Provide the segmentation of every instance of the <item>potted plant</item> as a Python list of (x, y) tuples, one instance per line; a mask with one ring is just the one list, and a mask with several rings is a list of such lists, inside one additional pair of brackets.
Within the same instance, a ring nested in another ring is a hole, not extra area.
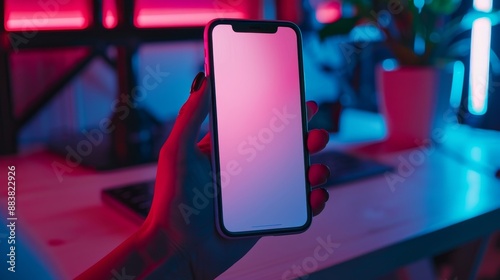
[(442, 60), (467, 55), (470, 44), (470, 36), (460, 39), (458, 35), (471, 28), (463, 25), (463, 16), (453, 16), (460, 5), (460, 0), (344, 0), (342, 5), (354, 11), (350, 17), (343, 17), (334, 22), (324, 25), (319, 33), (320, 39), (325, 39), (331, 36), (348, 34), (358, 25), (371, 25), (377, 28), (383, 35), (385, 44), (394, 57), (395, 63), (387, 65), (382, 65), (376, 69), (376, 78), (379, 97), (379, 109), (384, 114), (387, 126), (387, 137), (386, 142), (396, 150), (414, 147), (429, 137), (432, 120), (438, 80), (438, 66)]
[(444, 58), (455, 57), (460, 54), (459, 46), (466, 41), (456, 42), (455, 40), (459, 34), (470, 29), (473, 18), (479, 17), (482, 13), (459, 15), (454, 14), (461, 4), (461, 0), (344, 0), (342, 4), (342, 10), (349, 10), (351, 14), (323, 26), (319, 32), (319, 37), (323, 40), (331, 36), (348, 34), (358, 25), (373, 25), (385, 34), (385, 43), (401, 66), (432, 66)]

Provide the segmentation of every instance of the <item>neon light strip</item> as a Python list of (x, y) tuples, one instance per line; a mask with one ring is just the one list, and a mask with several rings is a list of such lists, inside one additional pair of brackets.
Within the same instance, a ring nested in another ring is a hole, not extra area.
[(491, 38), (491, 22), (489, 18), (484, 17), (474, 20), (472, 28), (471, 49), (470, 64), (469, 87), (469, 97), (468, 108), (471, 113), (477, 115), (483, 115), (487, 110), (488, 93), (489, 83), (490, 42)]
[(39, 12), (19, 12), (17, 13), (11, 12), (6, 20), (5, 27), (7, 31), (21, 31), (44, 30), (51, 30), (58, 29), (62, 30), (73, 29), (82, 29), (87, 27), (88, 22), (81, 12), (58, 12), (57, 17), (50, 17), (48, 14)]
[[(482, 115), (486, 113), (488, 100), (489, 76), (490, 53), (491, 33), (491, 20), (486, 17), (482, 17), (475, 20), (472, 25), (471, 48), (469, 82), (469, 98), (468, 106), (470, 113), (477, 115)], [(473, 0), (473, 8), (481, 12), (491, 12), (492, 8), (492, 0)]]
[(457, 108), (459, 107), (461, 103), (463, 87), (464, 77), (465, 68), (463, 62), (459, 61), (455, 61), (453, 65), (453, 71), (452, 84), (450, 98), (450, 104), (453, 108)]
[(117, 18), (116, 18), (111, 10), (107, 10), (105, 14), (105, 15), (103, 23), (104, 27), (110, 29), (116, 27), (117, 23)]
[(493, 1), (491, 0), (476, 0), (473, 2), (473, 6), (475, 10), (488, 13), (492, 11)]
[(134, 24), (138, 27), (154, 27), (177, 26), (203, 26), (212, 19), (221, 17), (230, 18), (244, 18), (245, 14), (241, 12), (232, 10), (197, 9), (178, 9), (174, 10), (170, 9), (141, 9), (138, 13)]

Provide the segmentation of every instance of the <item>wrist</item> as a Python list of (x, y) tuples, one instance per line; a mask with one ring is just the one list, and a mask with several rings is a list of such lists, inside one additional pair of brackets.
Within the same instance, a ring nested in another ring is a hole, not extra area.
[(169, 244), (168, 234), (163, 230), (159, 227), (150, 222), (146, 221), (139, 229), (134, 235), (135, 243), (138, 250), (147, 262), (153, 264), (159, 263), (167, 259), (170, 255), (175, 253), (175, 248)]
[(143, 259), (148, 264), (149, 272), (158, 273), (164, 278), (166, 276), (175, 276), (178, 280), (181, 275), (183, 279), (195, 279), (192, 275), (189, 259), (189, 257), (180, 250), (178, 246), (172, 242), (172, 238), (164, 228), (148, 220), (147, 220), (134, 235), (136, 247)]

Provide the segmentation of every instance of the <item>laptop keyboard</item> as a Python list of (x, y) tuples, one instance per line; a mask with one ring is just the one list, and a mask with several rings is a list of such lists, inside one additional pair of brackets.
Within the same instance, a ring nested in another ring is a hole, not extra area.
[(336, 151), (329, 151), (314, 155), (311, 158), (311, 163), (322, 163), (327, 165), (330, 169), (331, 175), (326, 185), (331, 186), (358, 180), (383, 173), (392, 170), (392, 167), (375, 161)]

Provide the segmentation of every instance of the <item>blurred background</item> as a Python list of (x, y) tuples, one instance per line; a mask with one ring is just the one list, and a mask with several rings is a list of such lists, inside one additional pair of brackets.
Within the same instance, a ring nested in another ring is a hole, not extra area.
[[(120, 94), (139, 85), (150, 69), (158, 69), (169, 74), (144, 92), (145, 98), (135, 101), (134, 111), (141, 111), (135, 119), (144, 118), (143, 125), (150, 126), (172, 122), (185, 99), (193, 76), (204, 68), (203, 44), (199, 27), (211, 18), (219, 16), (242, 18), (281, 19), (292, 20), (302, 28), (304, 39), (304, 57), (307, 97), (323, 104), (322, 117), (315, 125), (329, 128), (332, 132), (338, 129), (334, 113), (338, 106), (377, 112), (376, 65), (394, 67), (397, 63), (407, 66), (425, 66), (437, 69), (451, 69), (455, 74), (450, 105), (460, 111), (459, 121), (475, 127), (499, 130), (500, 124), (495, 114), (499, 106), (500, 74), (497, 7), (498, 3), (487, 0), (453, 0), (415, 1), (411, 9), (403, 8), (401, 2), (383, 0), (311, 1), (246, 1), (242, 0), (172, 1), (141, 0), (137, 1), (42, 1), (30, 0), (22, 1), (6, 0), (3, 7), (4, 31), (13, 33), (8, 37), (3, 36), (2, 59), (2, 154), (14, 153), (39, 144), (61, 146), (61, 135), (68, 136), (98, 127), (101, 120), (110, 117)], [(130, 67), (121, 77), (131, 81), (130, 86), (120, 80), (119, 63)], [(474, 66), (481, 72), (487, 71), (483, 78), (475, 78)], [(122, 19), (122, 8), (130, 18)], [(488, 44), (491, 48), (490, 56), (484, 49), (489, 49)], [(482, 57), (471, 58), (475, 53)], [(470, 84), (475, 79), (476, 87)]]

